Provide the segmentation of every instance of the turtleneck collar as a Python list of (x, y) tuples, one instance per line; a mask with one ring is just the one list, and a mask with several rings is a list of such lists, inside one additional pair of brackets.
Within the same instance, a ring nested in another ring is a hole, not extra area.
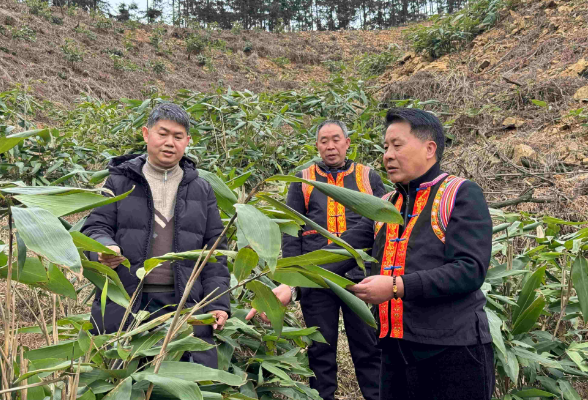
[(349, 159), (346, 159), (344, 164), (342, 166), (338, 167), (332, 167), (328, 166), (322, 161), (318, 162), (317, 164), (319, 168), (326, 172), (336, 172), (345, 171), (349, 169), (353, 163), (353, 161)]
[(151, 163), (148, 156), (145, 165), (143, 171), (146, 175), (152, 176), (152, 177), (161, 179), (165, 177), (165, 178), (169, 178), (177, 174), (181, 173), (182, 170), (178, 162), (174, 167), (167, 169), (161, 168), (156, 166)]

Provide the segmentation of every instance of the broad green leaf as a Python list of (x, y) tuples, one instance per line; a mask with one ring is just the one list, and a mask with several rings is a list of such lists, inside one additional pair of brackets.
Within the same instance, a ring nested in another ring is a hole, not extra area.
[[(188, 337), (178, 340), (169, 343), (166, 349), (167, 354), (182, 351), (205, 351), (213, 348), (214, 346), (210, 344), (199, 338), (192, 336), (188, 336)], [(157, 347), (152, 347), (152, 348), (139, 351), (135, 354), (143, 356), (155, 356), (159, 354), (161, 349), (161, 345)]]
[(233, 191), (224, 183), (220, 177), (213, 173), (199, 169), (198, 171), (201, 177), (205, 180), (211, 185), (217, 199), (217, 203), (220, 208), (228, 215), (233, 215), (235, 211), (234, 206), (238, 200)]
[(37, 349), (27, 351), (24, 354), (27, 359), (31, 361), (49, 359), (70, 359), (74, 356), (74, 359), (80, 357), (83, 353), (78, 344), (77, 341), (63, 341), (56, 345), (42, 347)]
[(517, 307), (514, 307), (513, 310), (512, 320), (517, 321), (519, 315), (531, 305), (535, 299), (536, 295), (536, 290), (541, 284), (543, 282), (546, 269), (546, 265), (536, 270), (528, 279), (520, 292), (517, 302)]
[(18, 195), (14, 197), (28, 207), (36, 207), (44, 209), (50, 212), (54, 215), (58, 217), (74, 214), (116, 202), (125, 198), (131, 193), (133, 189), (116, 197), (106, 197), (98, 194), (86, 192), (58, 195)]
[(103, 400), (130, 400), (132, 391), (132, 381), (131, 377), (127, 377), (103, 398)]
[(403, 219), (399, 212), (392, 203), (371, 195), (364, 193), (318, 181), (311, 181), (292, 176), (280, 175), (276, 175), (267, 179), (266, 181), (275, 181), (302, 182), (313, 186), (320, 191), (351, 210), (356, 213), (376, 221), (395, 224), (403, 224)]
[(571, 384), (570, 382), (566, 380), (561, 379), (557, 381), (558, 385), (560, 388), (565, 400), (582, 400), (582, 398), (576, 390)]
[(90, 348), (91, 344), (91, 335), (86, 331), (82, 329), (79, 333), (78, 338), (78, 344), (83, 353), (87, 353)]
[(557, 368), (561, 369), (562, 365), (557, 361), (552, 359), (548, 353), (542, 353), (545, 355), (540, 355), (527, 350), (520, 347), (520, 346), (512, 347), (512, 351), (519, 357), (527, 359), (533, 361), (550, 368)]
[(488, 319), (490, 328), (490, 332), (492, 336), (493, 342), (497, 349), (503, 354), (504, 358), (507, 358), (506, 348), (504, 342), (501, 328), (503, 323), (502, 319), (491, 310), (489, 309), (485, 309)]
[[(125, 308), (129, 306), (130, 298), (126, 290), (121, 290), (116, 284), (108, 287), (108, 297), (115, 303)], [(92, 270), (88, 269), (84, 269), (83, 275), (99, 289), (102, 290), (105, 285), (106, 280), (105, 276)]]
[(534, 327), (545, 306), (546, 302), (544, 297), (540, 296), (525, 310), (519, 315), (513, 327), (512, 334), (515, 335), (528, 332), (530, 330)]
[(54, 215), (43, 209), (37, 208), (26, 208), (11, 207), (12, 214), (17, 228), (28, 249), (49, 259), (51, 262), (69, 267), (74, 272), (79, 273), (81, 268), (81, 260), (78, 252), (69, 233)]
[(370, 326), (374, 328), (377, 328), (376, 322), (371, 312), (365, 302), (364, 302), (358, 298), (353, 294), (340, 286), (334, 283), (328, 279), (324, 278), (325, 282), (328, 284), (331, 289), (343, 302), (349, 306), (351, 310), (357, 314), (360, 318)]
[(233, 273), (239, 283), (244, 280), (250, 276), (252, 270), (257, 266), (259, 259), (257, 253), (249, 248), (242, 248), (238, 253), (236, 258), (233, 264)]
[[(59, 371), (69, 369), (72, 364), (70, 361), (64, 361), (52, 367), (48, 368), (33, 370), (19, 376), (14, 383), (18, 383), (31, 377), (32, 376), (37, 375), (43, 373)], [(79, 367), (81, 372), (90, 372), (93, 368), (89, 365), (83, 365)], [(77, 368), (77, 363), (73, 363), (73, 367), (75, 371)]]
[[(34, 287), (38, 287), (63, 296), (76, 300), (76, 292), (74, 287), (57, 267), (52, 264), (46, 269), (42, 262), (36, 257), (30, 257), (25, 260), (25, 265), (20, 275), (17, 269), (13, 269), (12, 274), (12, 280)], [(6, 279), (7, 275), (7, 266), (0, 268), (0, 278)]]
[(280, 259), (277, 264), (278, 268), (292, 266), (320, 265), (325, 264), (333, 263), (345, 260), (354, 257), (350, 254), (346, 255), (325, 250), (316, 250), (316, 251), (293, 257), (288, 257)]
[(534, 388), (529, 388), (531, 389), (525, 389), (513, 392), (512, 394), (522, 398), (541, 397), (558, 397), (555, 394), (538, 389)]
[(27, 254), (26, 256), (27, 250), (26, 245), (25, 243), (20, 236), (18, 232), (16, 232), (17, 254), (17, 258), (18, 274), (21, 274), (23, 270), (26, 260)]
[(355, 259), (360, 267), (365, 271), (365, 266), (361, 255), (346, 242), (338, 237), (334, 235), (320, 225), (294, 210), (288, 206), (266, 195), (258, 195), (257, 197), (267, 202), (279, 210), (284, 212), (295, 220), (301, 224), (305, 224), (311, 227), (319, 233), (348, 251)]
[(101, 298), (101, 314), (103, 322), (104, 322), (105, 311), (107, 299), (108, 288), (108, 284), (109, 280), (107, 278), (102, 289)]
[(588, 321), (588, 263), (586, 259), (582, 256), (578, 255), (573, 263), (572, 278), (573, 286), (576, 291), (582, 312), (583, 317), (584, 321)]
[[(547, 102), (535, 99), (531, 99), (531, 101), (533, 104), (543, 108), (546, 108), (548, 106)], [(522, 397), (521, 395), (520, 397)]]
[(576, 351), (572, 351), (568, 348), (566, 351), (566, 353), (573, 362), (577, 365), (580, 370), (584, 372), (588, 372), (588, 366), (585, 359), (583, 355)]
[(86, 260), (82, 260), (82, 265), (84, 270), (91, 270), (106, 276), (112, 281), (116, 284), (123, 294), (127, 292), (118, 274), (111, 268), (103, 264), (96, 262)]
[(265, 312), (278, 336), (281, 334), (286, 307), (282, 305), (280, 301), (268, 286), (258, 281), (252, 281), (246, 285), (247, 289), (251, 290), (255, 293), (255, 297), (252, 302), (252, 307), (256, 309), (260, 312)]
[(36, 129), (8, 135), (4, 137), (0, 137), (0, 154), (4, 153), (16, 146), (29, 137), (46, 135), (50, 131), (47, 129)]
[(313, 265), (307, 265), (300, 267), (303, 269), (314, 274), (319, 276), (323, 278), (327, 279), (339, 286), (345, 288), (355, 283), (344, 277), (327, 270), (321, 267)]
[(91, 389), (88, 389), (83, 395), (77, 398), (77, 400), (95, 400), (96, 398), (95, 394), (94, 393)]
[(253, 206), (244, 204), (236, 204), (235, 207), (237, 211), (237, 224), (249, 243), (252, 249), (257, 253), (260, 258), (264, 259), (272, 272), (275, 271), (278, 256), (280, 252), (281, 244), (281, 233), (278, 225), (267, 216)]
[(194, 326), (195, 325), (212, 325), (216, 322), (216, 318), (213, 314), (207, 313), (208, 314), (204, 314), (194, 315), (187, 320), (187, 323)]
[(165, 377), (157, 374), (146, 372), (141, 372), (139, 373), (133, 374), (133, 378), (138, 381), (145, 380), (150, 382), (171, 394), (175, 397), (182, 400), (203, 400), (203, 396), (197, 383), (169, 376)]
[(280, 283), (295, 287), (324, 288), (327, 286), (323, 279), (319, 276), (311, 273), (299, 267), (289, 267), (282, 269), (278, 268), (271, 276), (272, 279)]
[(93, 185), (97, 185), (105, 179), (110, 175), (110, 173), (108, 169), (104, 169), (106, 170), (102, 170), (94, 172), (91, 177), (89, 181), (89, 184)]
[[(246, 381), (241, 377), (225, 371), (204, 366), (199, 364), (181, 362), (163, 361), (161, 365), (158, 375), (164, 377), (173, 377), (187, 381), (198, 382), (203, 382), (210, 381), (222, 383), (232, 386), (242, 386)], [(152, 367), (146, 370), (148, 372), (153, 372), (154, 368)]]
[(292, 380), (288, 374), (284, 371), (276, 366), (276, 364), (265, 361), (261, 363), (261, 367), (271, 373), (277, 376), (283, 380), (287, 382), (292, 382)]
[[(200, 257), (200, 254), (204, 253), (203, 258), (208, 255), (209, 251), (205, 250), (194, 250), (192, 251), (176, 253), (168, 253), (162, 256), (147, 259), (144, 263), (145, 272), (148, 273), (149, 272), (165, 261), (176, 260), (183, 260), (185, 259), (197, 261)], [(225, 256), (235, 259), (238, 253), (237, 251), (223, 250), (215, 250), (211, 259), (217, 255)]]

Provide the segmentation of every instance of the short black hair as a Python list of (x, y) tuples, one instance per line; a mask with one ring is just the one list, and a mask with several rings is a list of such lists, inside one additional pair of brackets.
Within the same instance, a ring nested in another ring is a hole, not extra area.
[(186, 129), (186, 133), (189, 134), (190, 126), (190, 117), (186, 111), (183, 108), (176, 104), (168, 102), (163, 102), (154, 107), (150, 114), (148, 118), (147, 124), (147, 128), (153, 127), (158, 121), (162, 120), (166, 120), (175, 122), (181, 125)]
[(335, 125), (339, 127), (342, 131), (344, 135), (345, 138), (349, 138), (348, 129), (345, 123), (339, 120), (325, 120), (317, 126), (316, 133), (316, 137), (318, 141), (318, 135), (321, 129), (326, 126), (329, 125)]
[(437, 146), (436, 153), (437, 162), (441, 160), (445, 146), (445, 137), (442, 124), (436, 116), (429, 112), (423, 110), (411, 108), (391, 108), (386, 115), (384, 137), (387, 130), (390, 125), (397, 122), (405, 122), (409, 124), (411, 129), (411, 134), (423, 141), (430, 140), (435, 142)]

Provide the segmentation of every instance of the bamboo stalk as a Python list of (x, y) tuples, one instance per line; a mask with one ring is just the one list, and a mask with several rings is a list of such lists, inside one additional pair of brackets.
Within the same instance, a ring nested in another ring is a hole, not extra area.
[(43, 324), (24, 297), (16, 290), (15, 291), (15, 292), (24, 303), (30, 311), (45, 337), (46, 342), (49, 347), (51, 344), (51, 340), (48, 333), (47, 328), (45, 324)]
[(1, 390), (0, 389), (0, 394), (5, 394), (16, 391), (42, 386), (63, 381), (64, 381), (65, 377), (60, 377), (60, 378), (47, 381), (44, 381), (17, 387)]
[(58, 342), (57, 320), (57, 298), (56, 294), (52, 294), (53, 305), (52, 326), (52, 331), (54, 344), (57, 344)]
[[(33, 291), (35, 295), (36, 302), (39, 309), (39, 316), (41, 320), (41, 322), (46, 328), (47, 324), (42, 307), (39, 299), (38, 294), (36, 290), (33, 290)], [(47, 333), (47, 337), (49, 337), (48, 332)]]
[[(26, 374), (28, 371), (28, 360), (24, 358), (24, 351), (22, 345), (20, 348), (20, 375)], [(24, 388), (21, 392), (21, 400), (27, 400), (28, 392), (28, 388)], [(22, 381), (25, 387), (28, 383), (28, 379), (26, 379)]]

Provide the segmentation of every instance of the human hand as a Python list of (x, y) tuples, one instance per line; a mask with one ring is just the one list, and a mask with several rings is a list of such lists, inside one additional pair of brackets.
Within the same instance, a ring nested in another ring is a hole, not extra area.
[[(273, 288), (273, 292), (281, 303), (285, 306), (291, 302), (292, 298), (292, 294), (290, 286), (282, 284), (274, 289)], [(257, 309), (252, 309), (246, 317), (246, 321), (252, 319), (257, 313)], [(261, 313), (260, 316), (262, 320), (266, 323), (270, 323), (270, 321), (267, 317), (265, 313)]]
[(122, 263), (126, 259), (121, 254), (120, 247), (115, 245), (105, 246), (117, 253), (116, 255), (103, 253), (98, 253), (98, 258), (99, 262), (113, 269)]
[(216, 321), (213, 325), (213, 329), (215, 329), (222, 330), (228, 318), (228, 314), (224, 311), (220, 310), (215, 310), (213, 311), (209, 312), (215, 316)]
[[(391, 276), (376, 275), (368, 277), (363, 280), (358, 284), (348, 287), (348, 289), (355, 293), (357, 297), (366, 302), (372, 304), (380, 304), (394, 298), (393, 287), (393, 277)], [(402, 298), (404, 295), (404, 289), (402, 277), (398, 276), (396, 279), (397, 293), (398, 298)]]

